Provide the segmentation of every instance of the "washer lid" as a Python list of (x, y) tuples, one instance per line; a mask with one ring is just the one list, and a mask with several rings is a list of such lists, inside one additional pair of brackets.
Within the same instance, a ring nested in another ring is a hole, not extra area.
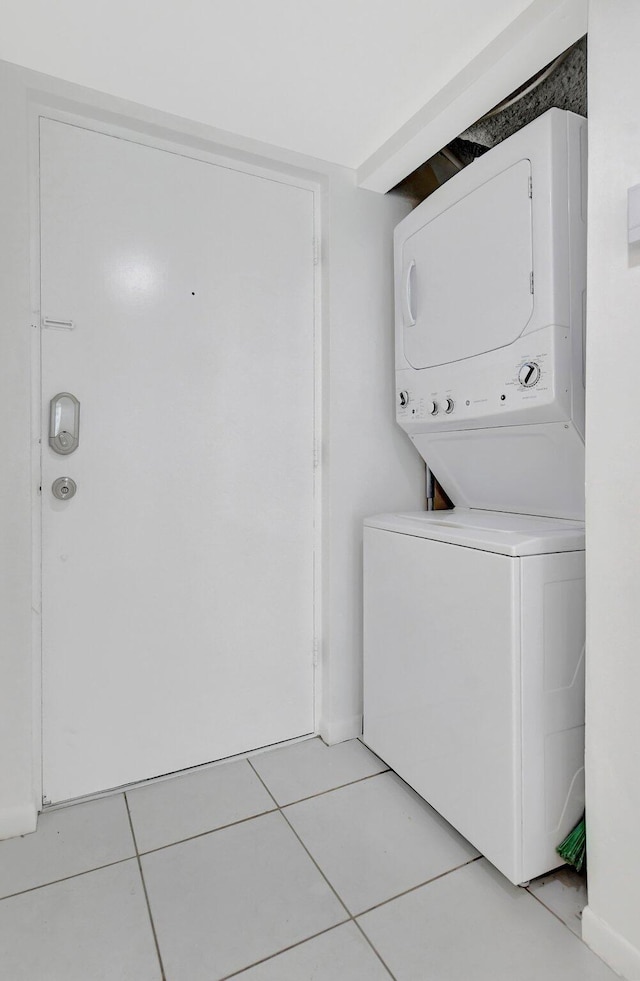
[(376, 515), (365, 519), (364, 526), (411, 536), (423, 538), (510, 556), (521, 556), (585, 550), (585, 524), (579, 521), (461, 508), (455, 508), (450, 510), (423, 512), (412, 512)]

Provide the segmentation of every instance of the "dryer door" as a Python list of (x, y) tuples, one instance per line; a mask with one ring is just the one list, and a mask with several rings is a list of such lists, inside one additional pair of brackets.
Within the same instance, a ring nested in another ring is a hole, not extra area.
[(529, 194), (531, 167), (529, 159), (523, 159), (478, 187), (427, 223), (403, 243), (401, 281), (397, 286), (401, 290), (405, 358), (414, 368), (422, 369), (471, 357), (512, 343), (524, 330), (533, 312), (532, 275), (533, 270), (531, 200)]

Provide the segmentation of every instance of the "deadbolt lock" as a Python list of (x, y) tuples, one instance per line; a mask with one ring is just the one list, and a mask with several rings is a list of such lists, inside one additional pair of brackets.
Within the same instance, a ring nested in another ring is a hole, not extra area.
[(52, 450), (61, 455), (67, 455), (75, 451), (79, 443), (79, 431), (80, 403), (75, 396), (67, 392), (61, 392), (52, 398), (50, 404), (49, 443)]

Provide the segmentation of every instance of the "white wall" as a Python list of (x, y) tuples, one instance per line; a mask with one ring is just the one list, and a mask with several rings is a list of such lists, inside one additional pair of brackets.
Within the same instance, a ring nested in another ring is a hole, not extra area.
[(347, 179), (332, 183), (330, 227), (330, 332), (327, 385), (327, 429), (330, 435), (325, 447), (329, 465), (326, 475), (325, 493), (330, 529), (324, 564), (325, 605), (322, 715), (319, 730), (328, 742), (339, 741), (361, 733), (362, 691), (362, 518), (380, 511), (424, 509), (424, 467), (409, 441), (395, 426), (392, 227), (409, 211), (405, 201), (355, 189), (355, 172), (350, 172)]
[(589, 31), (589, 225), (587, 385), (587, 747), (587, 787), (589, 904), (583, 918), (583, 937), (625, 978), (640, 979), (640, 390), (635, 377), (636, 358), (640, 361), (640, 248), (626, 245), (626, 187), (640, 183), (640, 5), (637, 0), (591, 0)]
[[(153, 0), (112, 0), (97, 2), (78, 0), (3, 0), (0, 58), (104, 92), (346, 166), (356, 167), (424, 103), (533, 0), (456, 0), (455, 4), (402, 0), (397, 5), (386, 0), (268, 0), (244, 0), (240, 3), (205, 0)], [(555, 4), (558, 0), (534, 0), (537, 5)]]
[(32, 764), (34, 735), (32, 707), (35, 703), (31, 637), (31, 512), (30, 435), (30, 375), (31, 319), (29, 281), (28, 166), (24, 89), (12, 74), (7, 77), (0, 64), (2, 87), (0, 102), (0, 230), (0, 389), (8, 423), (0, 428), (0, 712), (0, 838), (28, 830), (35, 822), (34, 770)]
[(30, 335), (34, 318), (29, 296), (29, 250), (30, 246), (28, 108), (35, 101), (114, 124), (132, 126), (144, 135), (171, 139), (177, 136), (187, 145), (291, 172), (319, 182), (322, 189), (322, 436), (322, 585), (319, 729), (328, 740), (336, 741), (359, 733), (361, 713), (361, 519), (376, 510), (419, 508), (423, 503), (422, 464), (394, 420), (391, 230), (407, 209), (399, 200), (356, 189), (354, 172), (148, 109), (0, 62), (0, 273), (0, 387), (9, 425), (0, 430), (0, 624), (0, 838), (33, 829), (39, 800), (38, 665), (32, 659), (32, 590), (31, 519), (30, 406)]

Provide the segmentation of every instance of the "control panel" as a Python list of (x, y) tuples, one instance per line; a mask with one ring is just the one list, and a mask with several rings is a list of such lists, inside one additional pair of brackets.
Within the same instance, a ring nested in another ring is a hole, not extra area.
[(408, 432), (436, 431), (560, 421), (571, 417), (570, 378), (571, 349), (568, 329), (559, 327), (548, 327), (520, 339), (502, 350), (490, 352), (472, 359), (421, 370), (403, 369), (396, 372), (396, 415), (398, 423)]

